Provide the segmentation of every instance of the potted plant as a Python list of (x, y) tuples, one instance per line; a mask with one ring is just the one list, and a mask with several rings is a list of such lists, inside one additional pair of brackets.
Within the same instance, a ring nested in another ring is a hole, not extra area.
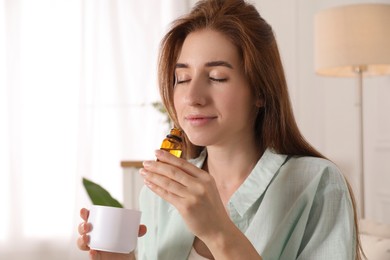
[(104, 188), (98, 184), (86, 178), (82, 178), (83, 185), (88, 195), (91, 200), (93, 205), (108, 206), (120, 208), (124, 208), (122, 204), (116, 199), (112, 197), (110, 193)]

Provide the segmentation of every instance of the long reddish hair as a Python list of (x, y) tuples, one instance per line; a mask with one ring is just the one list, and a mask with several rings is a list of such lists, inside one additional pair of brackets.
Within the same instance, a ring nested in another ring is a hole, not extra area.
[[(175, 81), (175, 67), (183, 42), (189, 33), (204, 29), (209, 29), (217, 31), (225, 35), (237, 48), (241, 57), (245, 75), (246, 76), (254, 94), (264, 100), (264, 106), (258, 114), (255, 124), (255, 134), (261, 149), (270, 148), (279, 153), (289, 155), (311, 156), (324, 158), (325, 157), (309, 144), (301, 134), (295, 121), (289, 96), (287, 84), (277, 44), (272, 28), (260, 15), (254, 6), (242, 0), (204, 0), (197, 3), (190, 13), (174, 21), (171, 28), (162, 40), (161, 45), (158, 68), (160, 95), (168, 113), (175, 125), (179, 126), (173, 102), (173, 92)], [(355, 202), (351, 188), (347, 181), (351, 197), (355, 215), (356, 245), (356, 259), (361, 259), (362, 252), (358, 234), (357, 216)], [(187, 157), (196, 157), (203, 148), (196, 146), (190, 142), (184, 133)]]

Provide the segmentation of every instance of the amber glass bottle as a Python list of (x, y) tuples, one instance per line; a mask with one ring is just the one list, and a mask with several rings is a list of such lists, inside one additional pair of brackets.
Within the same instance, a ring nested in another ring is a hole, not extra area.
[(175, 156), (180, 158), (182, 154), (182, 133), (180, 129), (176, 128), (172, 128), (170, 131), (170, 132), (162, 142), (161, 147), (160, 149), (168, 151)]

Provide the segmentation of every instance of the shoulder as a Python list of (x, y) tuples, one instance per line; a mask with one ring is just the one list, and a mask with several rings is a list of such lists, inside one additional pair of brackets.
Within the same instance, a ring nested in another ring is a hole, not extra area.
[(280, 168), (269, 189), (273, 191), (286, 200), (293, 201), (297, 200), (311, 204), (312, 203), (322, 203), (326, 201), (331, 203), (346, 199), (350, 204), (350, 196), (347, 181), (337, 166), (332, 162), (328, 160), (320, 158), (303, 156), (305, 157), (293, 156), (286, 160), (284, 164)]
[(316, 157), (304, 156), (291, 156), (286, 162), (284, 165), (286, 167), (304, 172), (309, 171), (313, 173), (314, 172), (321, 173), (321, 172), (329, 170), (335, 173), (340, 172), (338, 168), (334, 163), (329, 160), (321, 158)]
[(302, 156), (293, 156), (288, 159), (284, 165), (280, 169), (282, 175), (286, 174), (290, 175), (289, 177), (302, 181), (303, 183), (307, 183), (318, 182), (319, 185), (324, 184), (334, 185), (344, 189), (346, 187), (346, 183), (345, 178), (338, 167), (332, 162), (326, 159), (314, 157)]

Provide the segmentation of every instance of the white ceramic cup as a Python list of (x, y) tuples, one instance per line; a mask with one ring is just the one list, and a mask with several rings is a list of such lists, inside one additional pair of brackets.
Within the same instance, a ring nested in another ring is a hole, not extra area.
[(137, 244), (138, 234), (140, 222), (141, 212), (137, 210), (128, 209), (93, 205), (90, 210), (88, 221), (92, 226), (92, 231), (89, 233), (90, 237), (89, 247), (95, 250), (119, 253), (129, 253), (135, 249)]

